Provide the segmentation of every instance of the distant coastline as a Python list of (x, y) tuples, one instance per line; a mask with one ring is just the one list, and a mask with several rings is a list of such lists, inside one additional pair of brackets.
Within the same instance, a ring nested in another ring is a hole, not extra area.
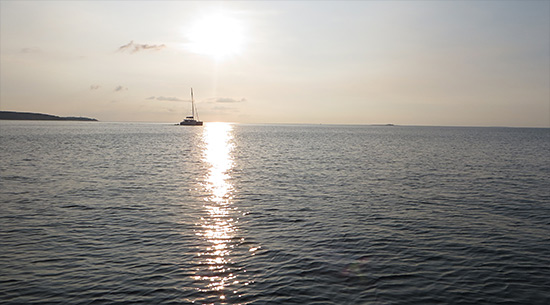
[(37, 113), (22, 112), (6, 111), (0, 111), (0, 120), (44, 120), (67, 121), (98, 121), (97, 119), (84, 117), (62, 117), (53, 115)]

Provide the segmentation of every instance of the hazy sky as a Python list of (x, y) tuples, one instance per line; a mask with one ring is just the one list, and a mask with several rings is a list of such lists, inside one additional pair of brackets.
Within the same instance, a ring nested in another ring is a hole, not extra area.
[(129, 121), (178, 122), (190, 113), (189, 88), (193, 86), (200, 116), (202, 120), (252, 123), (330, 123), (363, 124), (387, 123), (421, 125), (527, 126), (550, 127), (550, 1), (287, 1), (229, 1), (225, 2), (151, 1), (2, 1), (0, 5), (0, 110), (25, 111), (94, 117), (103, 121)]

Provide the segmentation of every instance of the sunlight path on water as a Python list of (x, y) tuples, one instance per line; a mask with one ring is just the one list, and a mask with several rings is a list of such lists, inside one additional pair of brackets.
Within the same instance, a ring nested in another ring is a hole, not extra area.
[(193, 278), (201, 284), (199, 290), (204, 293), (207, 302), (225, 302), (228, 293), (237, 294), (235, 288), (228, 287), (239, 284), (237, 277), (238, 268), (235, 268), (232, 258), (232, 252), (237, 245), (234, 241), (237, 229), (236, 225), (237, 221), (233, 216), (232, 197), (233, 187), (229, 181), (231, 168), (234, 166), (231, 153), (233, 148), (232, 137), (232, 125), (225, 123), (209, 123), (204, 127), (203, 136), (205, 147), (203, 154), (203, 161), (209, 169), (204, 179), (204, 188), (207, 195), (204, 199), (205, 216), (201, 218), (201, 228), (197, 235), (207, 242), (206, 248), (202, 248), (197, 255), (199, 259), (199, 267)]

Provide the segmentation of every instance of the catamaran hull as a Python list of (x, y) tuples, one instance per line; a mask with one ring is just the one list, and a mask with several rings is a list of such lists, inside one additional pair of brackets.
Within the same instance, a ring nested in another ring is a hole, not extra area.
[(201, 121), (198, 121), (194, 122), (180, 122), (179, 125), (186, 126), (202, 126), (203, 124), (203, 122)]

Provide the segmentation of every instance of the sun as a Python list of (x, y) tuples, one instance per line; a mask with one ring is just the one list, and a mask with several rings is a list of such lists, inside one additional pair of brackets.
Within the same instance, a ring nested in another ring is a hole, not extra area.
[(244, 40), (244, 31), (242, 22), (234, 18), (227, 14), (221, 13), (214, 13), (203, 17), (197, 20), (195, 24), (191, 26), (187, 34), (189, 40), (188, 49), (193, 52), (199, 54), (208, 55), (217, 60), (223, 59), (227, 57), (240, 54), (243, 50)]

